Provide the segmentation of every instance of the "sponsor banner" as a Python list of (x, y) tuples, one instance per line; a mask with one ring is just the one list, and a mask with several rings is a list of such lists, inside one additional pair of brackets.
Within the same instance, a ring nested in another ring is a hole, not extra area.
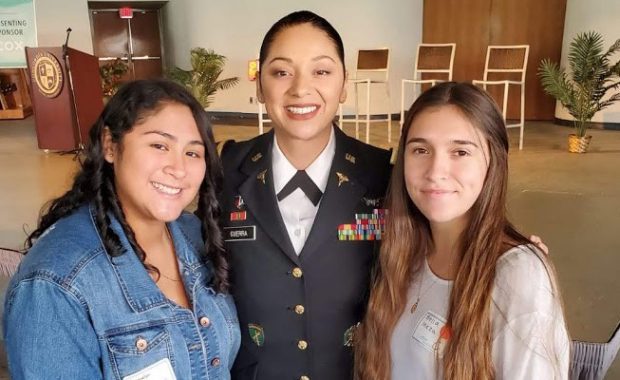
[(25, 47), (33, 47), (37, 46), (36, 31), (36, 23), (34, 7), (34, 0), (2, 0), (2, 5), (0, 8), (0, 68), (24, 68), (27, 66), (26, 62)]

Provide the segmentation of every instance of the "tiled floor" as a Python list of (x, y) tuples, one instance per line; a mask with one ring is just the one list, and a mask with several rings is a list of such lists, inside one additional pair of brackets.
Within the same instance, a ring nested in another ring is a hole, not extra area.
[[(566, 137), (570, 129), (546, 123), (531, 122), (526, 125), (524, 150), (520, 151), (516, 148), (517, 130), (509, 130), (513, 147), (510, 157), (509, 211), (513, 221), (527, 234), (535, 233), (541, 236), (550, 248), (563, 293), (568, 326), (573, 338), (597, 341), (605, 340), (620, 319), (620, 204), (620, 131), (591, 130), (593, 137), (590, 153), (582, 155), (566, 153)], [(32, 118), (24, 121), (0, 121), (0, 246), (17, 248), (21, 246), (25, 237), (24, 231), (31, 231), (35, 224), (40, 207), (46, 201), (64, 191), (70, 183), (76, 165), (71, 156), (62, 156), (52, 153), (47, 154), (37, 149)], [(219, 126), (215, 127), (216, 139), (245, 139), (256, 135), (257, 127)], [(385, 125), (373, 124), (370, 141), (384, 147), (397, 145), (387, 143)], [(620, 358), (608, 373), (607, 379), (620, 379)], [(347, 124), (346, 131), (353, 135), (353, 124)], [(393, 123), (395, 133), (399, 124)]]

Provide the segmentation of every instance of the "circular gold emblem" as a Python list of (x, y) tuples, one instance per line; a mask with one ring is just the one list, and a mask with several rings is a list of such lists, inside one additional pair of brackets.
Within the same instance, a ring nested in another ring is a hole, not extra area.
[(35, 56), (31, 66), (32, 68), (32, 78), (41, 94), (47, 97), (52, 98), (56, 97), (62, 90), (63, 80), (62, 69), (57, 59), (51, 53), (43, 52), (45, 53), (40, 53)]

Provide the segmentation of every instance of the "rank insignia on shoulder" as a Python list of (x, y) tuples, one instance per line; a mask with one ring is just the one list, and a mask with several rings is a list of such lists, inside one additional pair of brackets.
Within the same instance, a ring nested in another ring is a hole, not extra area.
[(262, 347), (264, 344), (265, 337), (264, 333), (264, 329), (260, 325), (252, 323), (249, 323), (248, 326), (250, 336), (252, 340), (258, 347)]
[(263, 157), (262, 153), (258, 152), (260, 153), (255, 154), (252, 158), (251, 156), (251, 161), (253, 162), (257, 162), (259, 160)]
[(345, 174), (338, 172), (336, 172), (336, 174), (338, 178), (338, 187), (340, 187), (343, 183), (348, 182), (349, 182), (349, 178)]
[(345, 159), (353, 164), (355, 164), (356, 158), (356, 157), (348, 153), (345, 154)]
[(348, 328), (344, 333), (343, 341), (343, 345), (347, 347), (353, 347), (353, 346), (355, 342), (355, 333), (360, 324), (359, 321), (358, 323)]
[(259, 173), (258, 174), (256, 178), (260, 181), (261, 181), (263, 185), (266, 183), (266, 176), (267, 168)]
[(374, 209), (372, 214), (355, 214), (355, 224), (342, 224), (338, 226), (338, 240), (347, 241), (360, 241), (381, 240), (382, 235), (385, 233), (385, 216), (388, 210), (384, 209)]
[(247, 212), (245, 211), (240, 211), (236, 212), (231, 212), (230, 215), (230, 221), (245, 221), (247, 217)]
[(234, 197), (234, 206), (239, 210), (243, 210), (245, 207), (245, 203), (241, 195), (238, 195)]

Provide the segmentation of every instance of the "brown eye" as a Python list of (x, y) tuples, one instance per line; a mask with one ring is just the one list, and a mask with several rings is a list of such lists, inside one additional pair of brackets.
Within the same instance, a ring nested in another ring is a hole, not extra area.
[(168, 149), (167, 148), (164, 144), (154, 143), (150, 145), (150, 146), (156, 149), (164, 151)]

